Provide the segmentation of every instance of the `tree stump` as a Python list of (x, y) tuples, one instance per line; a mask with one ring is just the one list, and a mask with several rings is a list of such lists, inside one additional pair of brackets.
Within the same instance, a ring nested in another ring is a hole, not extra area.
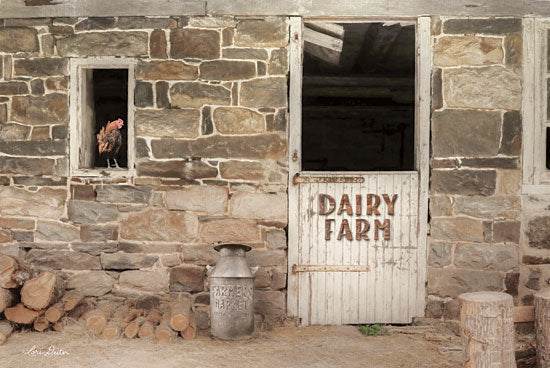
[(36, 277), (25, 282), (21, 290), (21, 302), (27, 307), (36, 310), (41, 310), (47, 308), (50, 304), (55, 303), (64, 291), (64, 284), (62, 279), (53, 273), (45, 272)]
[(513, 299), (509, 294), (494, 292), (474, 292), (459, 295), (460, 322), (464, 359), (464, 368), (498, 367), (505, 368), (516, 368), (514, 340)]
[(537, 353), (537, 366), (545, 368), (550, 366), (550, 289), (539, 292), (534, 296), (535, 324), (537, 347), (536, 349)]

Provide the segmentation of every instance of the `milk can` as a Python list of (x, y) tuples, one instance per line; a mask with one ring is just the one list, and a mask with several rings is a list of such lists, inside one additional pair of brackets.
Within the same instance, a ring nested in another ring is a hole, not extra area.
[(210, 272), (211, 334), (221, 339), (234, 340), (247, 337), (253, 333), (254, 327), (254, 307), (253, 303), (254, 277), (257, 267), (253, 270), (248, 266), (245, 256), (245, 252), (250, 251), (251, 247), (239, 244), (220, 244), (213, 248), (221, 254), (216, 266)]

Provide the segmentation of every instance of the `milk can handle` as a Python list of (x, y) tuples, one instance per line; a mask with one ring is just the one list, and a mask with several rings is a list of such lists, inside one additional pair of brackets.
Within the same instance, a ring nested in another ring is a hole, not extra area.
[(259, 266), (254, 266), (256, 267), (250, 267), (251, 272), (254, 276), (255, 275), (259, 268)]

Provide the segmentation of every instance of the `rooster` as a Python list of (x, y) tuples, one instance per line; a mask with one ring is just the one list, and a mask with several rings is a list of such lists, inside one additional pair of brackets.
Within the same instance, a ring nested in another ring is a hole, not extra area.
[(122, 143), (122, 139), (120, 131), (124, 123), (122, 119), (119, 119), (109, 122), (103, 127), (97, 135), (97, 139), (98, 149), (100, 155), (105, 152), (108, 154), (107, 161), (107, 167), (110, 168), (110, 157), (114, 160), (115, 167), (119, 168), (118, 164), (115, 157), (118, 153), (121, 147)]

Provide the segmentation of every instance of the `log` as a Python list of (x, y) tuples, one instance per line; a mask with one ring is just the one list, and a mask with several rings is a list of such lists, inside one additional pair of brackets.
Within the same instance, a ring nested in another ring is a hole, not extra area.
[(147, 321), (151, 323), (154, 327), (155, 326), (159, 325), (162, 319), (162, 316), (159, 310), (155, 308), (154, 308), (150, 310), (146, 317)]
[(464, 368), (489, 367), (497, 366), (503, 368), (516, 368), (514, 337), (513, 304), (513, 298), (508, 294), (496, 292), (474, 292), (459, 295), (460, 324), (464, 358)]
[(537, 367), (550, 367), (550, 289), (546, 289), (546, 290), (536, 293), (534, 297), (535, 325), (537, 348)]
[(102, 335), (105, 339), (112, 340), (117, 340), (121, 335), (122, 330), (120, 326), (120, 320), (116, 319), (114, 321), (112, 318), (112, 320), (108, 322), (102, 333)]
[(177, 334), (169, 325), (169, 318), (163, 318), (163, 319), (157, 327), (156, 330), (155, 334), (155, 338), (157, 341), (168, 342), (172, 341), (176, 338)]
[(184, 340), (191, 340), (195, 339), (197, 331), (196, 323), (194, 318), (191, 318), (188, 327), (187, 327), (182, 331), (179, 332)]
[(49, 322), (54, 323), (60, 320), (64, 313), (64, 304), (60, 302), (59, 302), (51, 306), (47, 309), (45, 313), (45, 317)]
[(112, 313), (113, 307), (110, 303), (103, 303), (93, 310), (87, 312), (85, 319), (86, 323), (86, 329), (95, 335), (101, 334), (103, 330), (106, 326)]
[(75, 290), (72, 290), (65, 293), (62, 298), (62, 302), (64, 303), (64, 309), (66, 312), (71, 311), (84, 299), (84, 295), (79, 291)]
[[(76, 320), (80, 319), (86, 316), (86, 314), (90, 311), (95, 308), (94, 304), (90, 301), (88, 300), (84, 300), (84, 302), (80, 303), (75, 307), (67, 313), (68, 316)], [(66, 304), (64, 304), (64, 307), (66, 307)], [(67, 311), (67, 309), (64, 310)]]
[(8, 289), (0, 288), (0, 313), (4, 311), (6, 308), (10, 307), (16, 302), (17, 298), (17, 293), (16, 291), (12, 289)]
[(131, 309), (127, 316), (123, 319), (123, 323), (125, 323), (127, 324), (131, 322), (135, 319), (143, 315), (144, 311), (143, 309)]
[(189, 317), (191, 310), (191, 301), (187, 300), (182, 300), (170, 303), (170, 315), (169, 324), (171, 328), (175, 331), (183, 331), (189, 324)]
[(42, 332), (48, 328), (50, 323), (43, 314), (39, 316), (33, 321), (33, 327), (36, 331), (41, 332)]
[(53, 330), (59, 332), (61, 332), (63, 329), (63, 323), (62, 321), (59, 321), (55, 322), (52, 326)]
[(139, 338), (144, 338), (153, 337), (155, 333), (155, 326), (150, 322), (146, 319), (141, 325), (139, 329), (138, 334)]
[(21, 290), (21, 300), (23, 304), (29, 308), (36, 310), (41, 310), (46, 308), (53, 303), (55, 303), (64, 292), (64, 284), (62, 278), (50, 272), (45, 272), (25, 282)]
[(145, 317), (140, 316), (128, 323), (124, 330), (124, 335), (128, 338), (132, 339), (136, 337), (138, 333), (142, 323), (145, 321)]
[(16, 258), (6, 255), (0, 255), (0, 287), (5, 288), (14, 288), (19, 286), (15, 278), (16, 274), (20, 267), (18, 262)]
[(31, 324), (40, 314), (39, 312), (26, 308), (22, 303), (18, 303), (15, 307), (5, 309), (4, 314), (7, 319), (13, 322), (21, 324)]
[(13, 327), (10, 322), (6, 321), (0, 321), (0, 345), (4, 344), (7, 339), (12, 332), (13, 331)]
[(518, 307), (514, 307), (514, 323), (534, 322), (534, 316), (534, 310), (533, 306), (516, 306)]

